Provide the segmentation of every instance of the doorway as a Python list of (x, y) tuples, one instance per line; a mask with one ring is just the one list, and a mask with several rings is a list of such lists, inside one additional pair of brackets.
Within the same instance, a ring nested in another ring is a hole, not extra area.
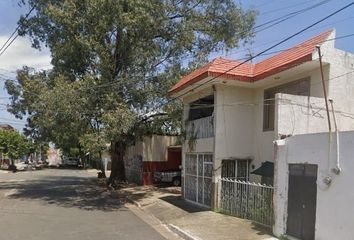
[(289, 164), (289, 178), (288, 201), (287, 234), (294, 237), (304, 240), (314, 240), (315, 236), (316, 208), (317, 186), (317, 165), (309, 164)]
[(213, 162), (213, 154), (204, 153), (206, 154), (198, 153), (188, 153), (186, 155), (184, 173), (185, 178), (184, 187), (184, 197), (189, 200), (205, 206), (211, 207), (212, 182)]

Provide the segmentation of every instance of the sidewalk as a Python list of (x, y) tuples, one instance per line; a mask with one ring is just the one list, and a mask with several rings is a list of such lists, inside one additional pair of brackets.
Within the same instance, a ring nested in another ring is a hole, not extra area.
[(140, 187), (136, 187), (126, 188), (119, 190), (118, 194), (123, 194), (131, 201), (143, 211), (159, 220), (159, 221), (181, 237), (185, 239), (212, 240), (271, 240), (276, 238), (272, 237), (269, 229), (256, 225), (250, 221), (229, 216), (213, 212), (190, 203), (182, 199), (179, 194), (171, 193), (171, 189), (138, 186)]

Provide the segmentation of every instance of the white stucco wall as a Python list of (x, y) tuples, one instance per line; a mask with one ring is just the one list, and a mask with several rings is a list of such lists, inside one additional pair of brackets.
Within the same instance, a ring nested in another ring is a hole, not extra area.
[(254, 118), (254, 112), (253, 107), (248, 104), (253, 102), (253, 97), (254, 93), (253, 89), (227, 86), (221, 85), (217, 85), (216, 88), (215, 131), (215, 169), (218, 169), (215, 174), (218, 178), (221, 173), (220, 167), (222, 159), (235, 158), (249, 158), (253, 156), (253, 150)]
[[(310, 133), (324, 132), (328, 132), (328, 123), (327, 112), (325, 106), (325, 102), (324, 98), (320, 98), (303, 96), (299, 96), (279, 93), (280, 94), (276, 94), (276, 105), (275, 130), (278, 136), (285, 135), (294, 135)], [(330, 116), (332, 119), (332, 114)]]
[[(321, 77), (319, 69), (314, 69), (306, 72), (297, 72), (297, 74), (288, 75), (284, 74), (281, 79), (270, 81), (267, 85), (257, 88), (249, 88), (224, 85), (216, 85), (215, 102), (215, 169), (220, 169), (221, 160), (229, 158), (252, 158), (251, 171), (261, 166), (261, 163), (267, 161), (273, 161), (273, 141), (278, 138), (278, 131), (263, 131), (263, 110), (264, 90), (278, 85), (287, 83), (309, 77), (310, 79), (310, 94), (313, 100), (320, 105), (324, 101), (319, 97), (323, 97), (323, 92), (321, 82)], [(296, 116), (294, 117), (292, 108), (286, 107), (282, 105), (281, 112), (280, 124), (282, 131), (288, 134), (291, 128), (292, 120), (302, 119), (305, 116), (302, 109), (298, 108), (295, 112)], [(309, 127), (304, 130), (302, 123), (296, 132), (290, 131), (294, 134), (301, 134), (311, 132)], [(260, 177), (256, 175), (250, 174), (250, 181), (260, 181)], [(294, 96), (293, 101), (303, 103), (304, 97)], [(327, 77), (329, 73), (329, 64), (324, 67), (324, 73)], [(308, 119), (312, 118), (317, 119), (317, 116), (307, 116)], [(221, 171), (216, 171), (216, 177), (219, 177)], [(320, 127), (325, 129), (326, 125), (322, 124)], [(291, 114), (288, 113), (291, 109)]]
[[(313, 61), (272, 76), (255, 84), (232, 84), (228, 81), (223, 82), (222, 79), (212, 86), (205, 86), (204, 88), (186, 95), (183, 99), (185, 105), (184, 120), (188, 115), (188, 103), (214, 93), (215, 108), (214, 113), (215, 138), (197, 140), (195, 152), (215, 152), (214, 159), (215, 179), (220, 176), (220, 170), (221, 160), (229, 158), (252, 158), (251, 170), (257, 168), (265, 161), (274, 161), (273, 140), (278, 139), (279, 135), (293, 135), (327, 131), (328, 127), (325, 108), (320, 66), (318, 60), (318, 54), (315, 50), (313, 54)], [(321, 45), (323, 60), (323, 71), (326, 88), (329, 98), (333, 99), (336, 112), (338, 126), (340, 130), (354, 130), (354, 59), (354, 55), (334, 48), (334, 41), (327, 41)], [(286, 99), (278, 100), (276, 108), (275, 127), (274, 131), (263, 131), (263, 110), (264, 90), (283, 84), (302, 79), (310, 77), (310, 98), (282, 94), (281, 97)], [(256, 176), (251, 174), (251, 180), (256, 182), (260, 179)], [(183, 157), (187, 151), (184, 143)], [(335, 38), (335, 31), (329, 37)], [(352, 70), (352, 74), (345, 74)]]
[(330, 73), (328, 81), (329, 87), (328, 95), (333, 101), (335, 109), (338, 113), (339, 117), (338, 121), (338, 125), (341, 130), (354, 130), (354, 123), (353, 119), (354, 115), (354, 55), (337, 49), (333, 49), (328, 55), (330, 55), (331, 62)]
[[(278, 140), (275, 149), (275, 181), (274, 204), (275, 224), (273, 230), (275, 235), (279, 236), (286, 233), (287, 207), (288, 183), (288, 164), (293, 163), (305, 163), (318, 165), (317, 191), (316, 216), (316, 221), (315, 240), (322, 240), (345, 239), (352, 239), (354, 235), (354, 230), (353, 226), (354, 218), (354, 193), (352, 190), (352, 184), (354, 180), (354, 176), (352, 172), (354, 168), (354, 163), (353, 159), (354, 153), (354, 132), (341, 132), (339, 135), (339, 154), (342, 171), (338, 176), (330, 170), (335, 167), (336, 161), (336, 147), (334, 135), (331, 147), (331, 154), (328, 158), (329, 148), (328, 134), (324, 133), (310, 134), (294, 136), (284, 140)], [(327, 177), (332, 178), (332, 183), (328, 187), (322, 180)]]

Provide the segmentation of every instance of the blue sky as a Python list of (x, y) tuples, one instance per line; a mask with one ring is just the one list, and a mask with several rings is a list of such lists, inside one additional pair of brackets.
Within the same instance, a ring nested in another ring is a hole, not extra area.
[[(346, 0), (328, 0), (325, 4), (289, 19), (278, 25), (265, 30), (257, 34), (252, 44), (235, 49), (226, 53), (224, 52), (217, 53), (216, 55), (223, 56), (233, 59), (244, 57), (246, 53), (250, 52), (254, 55), (299, 30), (320, 19), (352, 1)], [(41, 69), (50, 67), (50, 54), (48, 50), (40, 52), (31, 48), (30, 42), (25, 38), (18, 38), (10, 48), (0, 58), (0, 123), (8, 122), (20, 130), (23, 126), (23, 122), (15, 118), (4, 109), (7, 102), (8, 104), (8, 96), (4, 88), (2, 79), (4, 75), (13, 78), (15, 70), (25, 65)], [(244, 0), (235, 0), (245, 8), (254, 8), (258, 10), (259, 14), (256, 25), (264, 23), (268, 21), (305, 8), (317, 3), (323, 2), (320, 0), (254, 0), (250, 1)], [(337, 36), (342, 36), (354, 33), (353, 24), (354, 26), (354, 5), (333, 17), (307, 31), (273, 50), (283, 49), (289, 47), (323, 31), (336, 27), (336, 32)], [(0, 46), (4, 43), (16, 27), (19, 17), (29, 11), (28, 5), (20, 7), (18, 4), (19, 0), (0, 0)], [(354, 36), (349, 38), (341, 39), (336, 41), (336, 47), (350, 52), (354, 52)]]

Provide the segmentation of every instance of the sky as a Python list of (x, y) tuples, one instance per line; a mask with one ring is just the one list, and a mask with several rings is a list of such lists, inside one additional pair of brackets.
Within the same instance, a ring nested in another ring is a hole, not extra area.
[[(290, 18), (277, 25), (264, 30), (257, 33), (251, 44), (241, 46), (237, 49), (233, 49), (227, 52), (219, 52), (212, 55), (212, 57), (223, 56), (232, 59), (237, 59), (245, 57), (249, 53), (256, 54), (309, 25), (351, 2), (350, 0), (260, 0), (235, 0), (238, 4), (247, 9), (251, 8), (258, 11), (256, 26), (289, 14), (296, 12), (300, 12), (295, 16)], [(0, 123), (8, 123), (20, 130), (24, 127), (24, 122), (15, 118), (5, 110), (6, 106), (9, 102), (8, 95), (4, 87), (4, 78), (15, 78), (15, 71), (25, 65), (33, 67), (37, 69), (46, 69), (50, 68), (50, 53), (48, 49), (44, 49), (40, 51), (31, 48), (31, 44), (28, 38), (19, 37), (15, 41), (0, 58)], [(354, 26), (354, 6), (351, 7), (328, 19), (287, 42), (272, 50), (273, 51), (285, 49), (321, 32), (335, 28), (337, 37), (354, 33), (353, 24)], [(29, 10), (29, 6), (18, 6), (19, 0), (0, 0), (0, 47), (5, 42), (17, 26), (17, 22), (20, 16), (26, 14)], [(336, 40), (336, 47), (340, 49), (354, 53), (354, 36), (342, 39)], [(303, 10), (309, 7), (322, 2), (322, 5), (307, 11)]]

